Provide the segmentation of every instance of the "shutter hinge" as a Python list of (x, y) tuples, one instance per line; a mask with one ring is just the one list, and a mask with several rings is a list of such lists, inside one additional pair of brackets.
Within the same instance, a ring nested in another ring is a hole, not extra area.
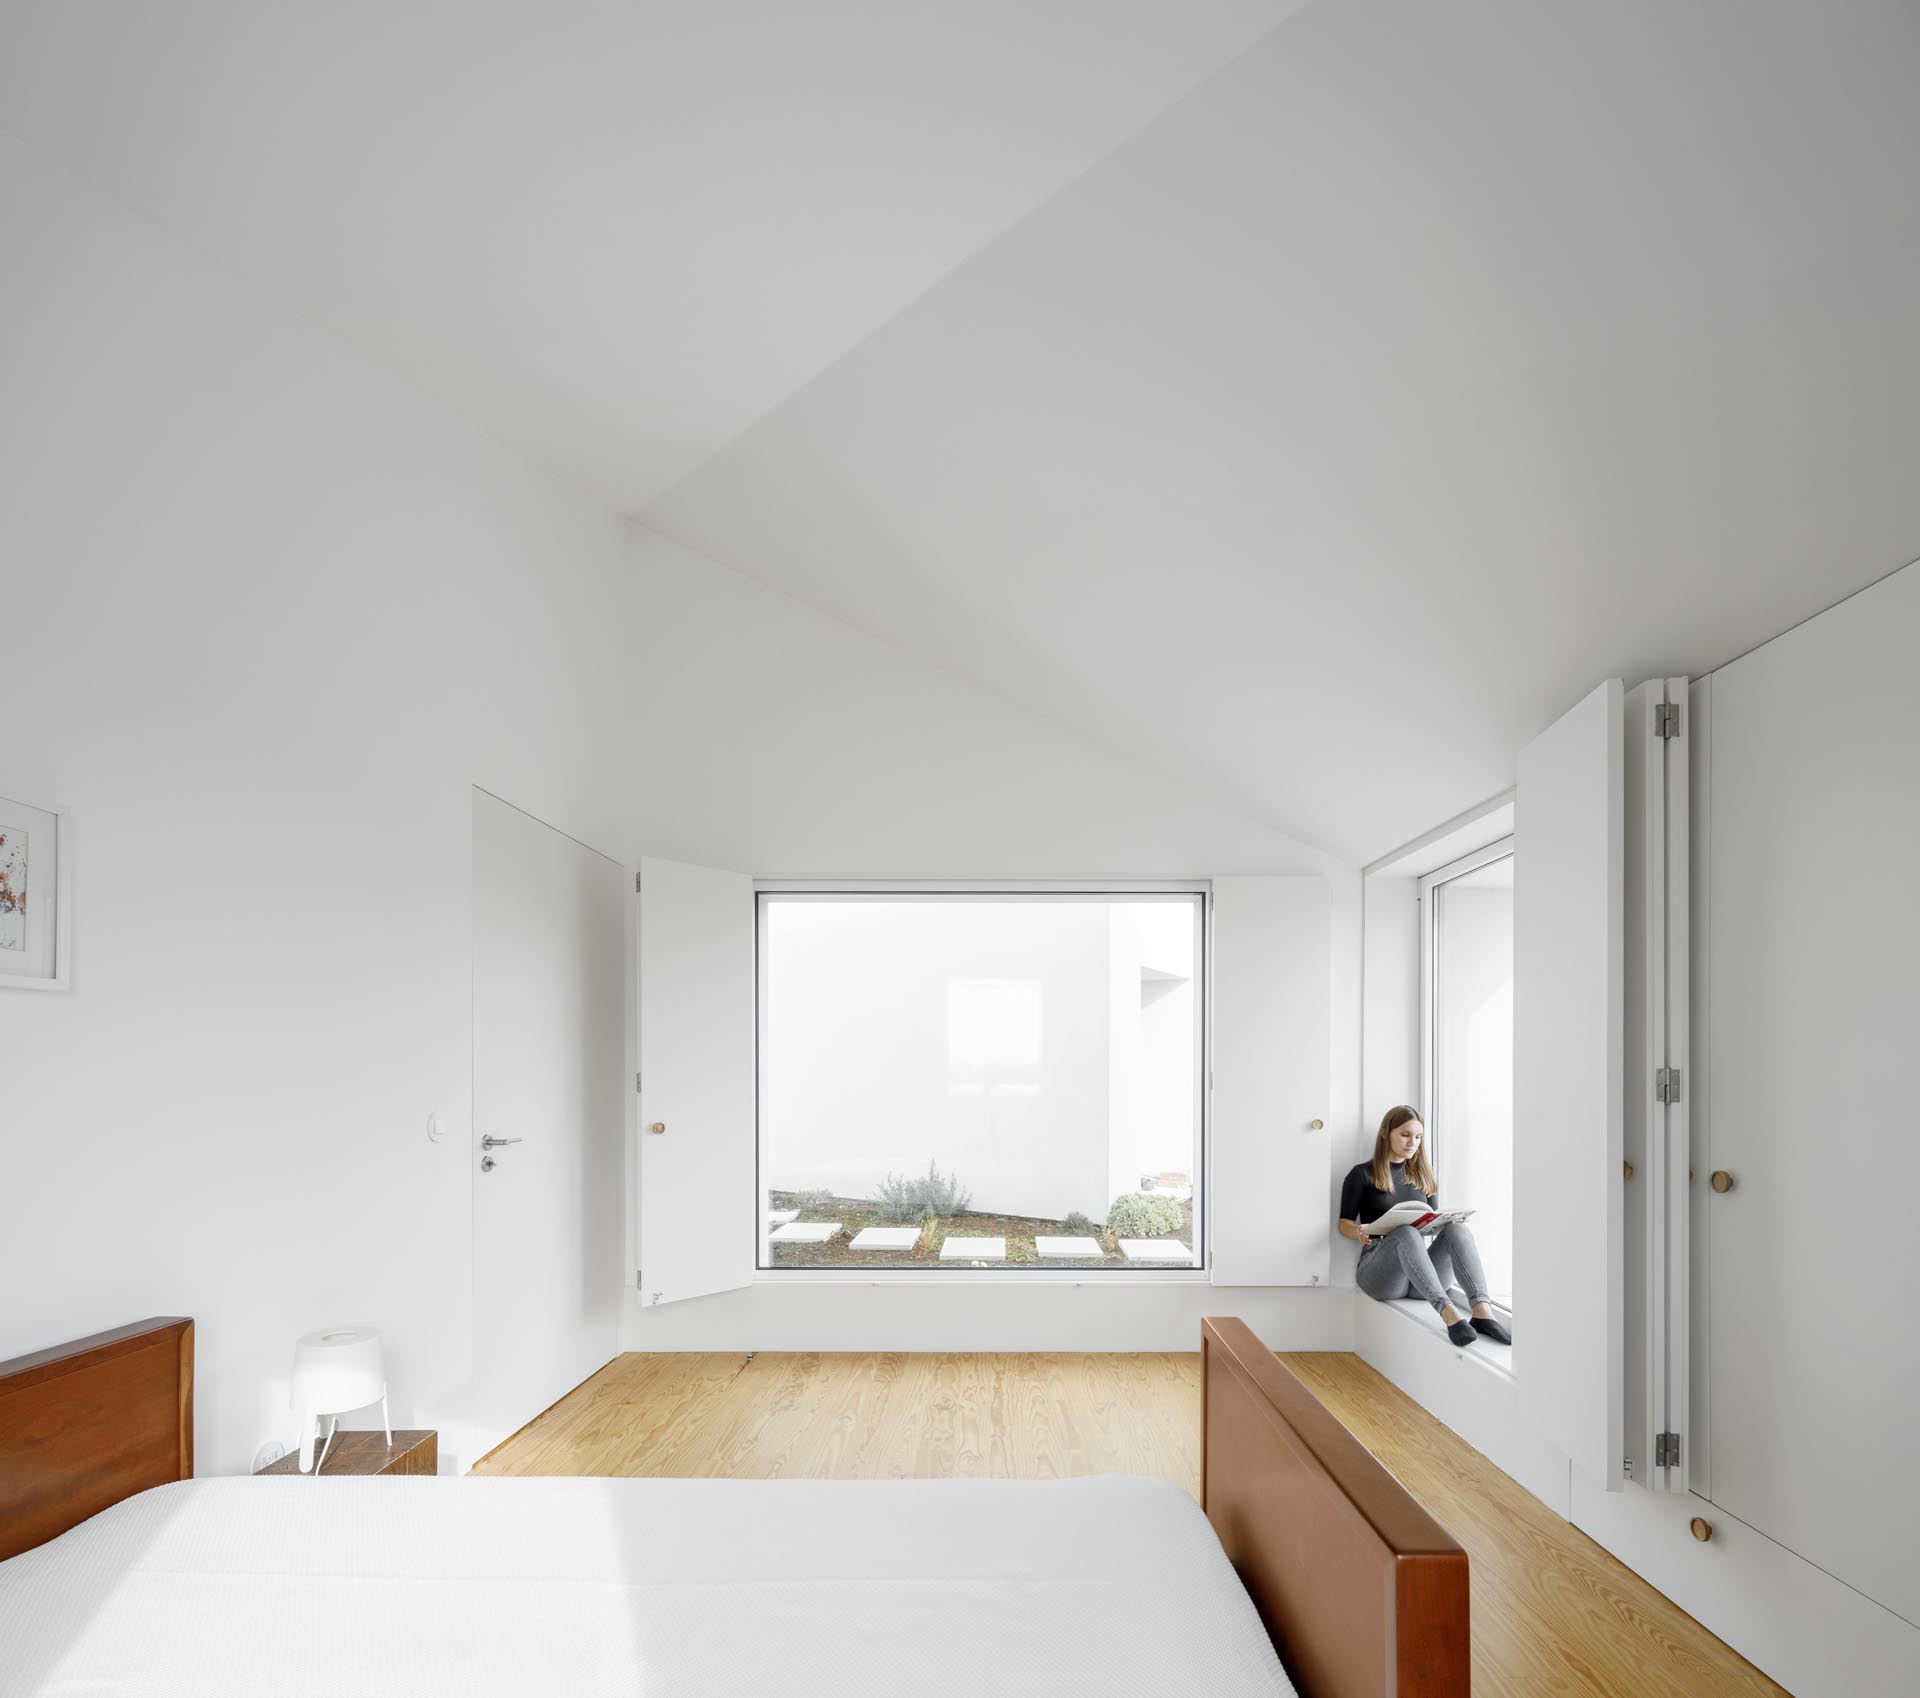
[(643, 1280), (643, 1270), (636, 1270), (635, 1284), (636, 1290), (640, 1290), (644, 1289)]
[(1663, 1104), (1674, 1104), (1682, 1101), (1682, 1069), (1661, 1067), (1656, 1069), (1654, 1086), (1655, 1102)]
[(1663, 1432), (1655, 1436), (1655, 1466), (1664, 1467), (1678, 1467), (1681, 1459), (1681, 1438), (1677, 1432)]
[(634, 882), (634, 889), (636, 894), (640, 893), (641, 889), (641, 875), (636, 871)]
[(634, 1077), (634, 1088), (637, 1094), (642, 1091), (642, 1074), (637, 1070)]
[(1654, 705), (1654, 729), (1657, 736), (1663, 739), (1673, 739), (1681, 733), (1681, 708), (1679, 703), (1667, 702)]

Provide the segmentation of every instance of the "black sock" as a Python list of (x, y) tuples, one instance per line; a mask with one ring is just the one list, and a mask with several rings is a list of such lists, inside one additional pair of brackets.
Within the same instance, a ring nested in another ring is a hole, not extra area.
[(1458, 1346), (1465, 1346), (1474, 1342), (1477, 1336), (1474, 1326), (1463, 1320), (1458, 1320), (1447, 1325), (1448, 1337)]
[(1512, 1342), (1510, 1331), (1500, 1322), (1490, 1317), (1484, 1318), (1476, 1317), (1470, 1322), (1473, 1329), (1501, 1344), (1510, 1346)]

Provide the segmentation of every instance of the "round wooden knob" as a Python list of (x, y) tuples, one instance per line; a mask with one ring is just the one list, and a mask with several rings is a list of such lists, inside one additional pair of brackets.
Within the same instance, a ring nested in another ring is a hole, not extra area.
[(1710, 1181), (1713, 1191), (1720, 1193), (1729, 1192), (1734, 1186), (1734, 1178), (1727, 1170), (1715, 1170), (1711, 1175)]
[(667, 1131), (666, 1124), (662, 1121), (657, 1121), (650, 1124), (648, 1128), (649, 1132), (653, 1134), (663, 1134)]
[(1324, 1120), (1316, 1118), (1309, 1123), (1312, 1130), (1319, 1130), (1324, 1129)]
[(1714, 1530), (1711, 1524), (1703, 1518), (1696, 1516), (1690, 1520), (1689, 1527), (1693, 1537), (1698, 1541), (1705, 1542), (1712, 1540)]
[(1623, 1179), (1628, 1181), (1632, 1180), (1634, 1173), (1633, 1165), (1629, 1162), (1623, 1162)]

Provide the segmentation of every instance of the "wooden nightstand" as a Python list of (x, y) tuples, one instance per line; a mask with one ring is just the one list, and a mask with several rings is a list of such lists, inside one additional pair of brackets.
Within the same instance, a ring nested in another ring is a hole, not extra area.
[[(337, 1432), (320, 1471), (323, 1476), (432, 1475), (437, 1472), (437, 1430), (394, 1430), (392, 1447), (387, 1445), (384, 1431), (353, 1430)], [(300, 1475), (297, 1450), (257, 1471), (259, 1475)]]

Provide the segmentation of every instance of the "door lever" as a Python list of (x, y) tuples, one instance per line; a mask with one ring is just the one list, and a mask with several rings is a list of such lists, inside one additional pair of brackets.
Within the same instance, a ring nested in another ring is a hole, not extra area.
[(485, 1150), (516, 1144), (524, 1140), (520, 1138), (503, 1138), (489, 1135), (483, 1136), (481, 1147)]

